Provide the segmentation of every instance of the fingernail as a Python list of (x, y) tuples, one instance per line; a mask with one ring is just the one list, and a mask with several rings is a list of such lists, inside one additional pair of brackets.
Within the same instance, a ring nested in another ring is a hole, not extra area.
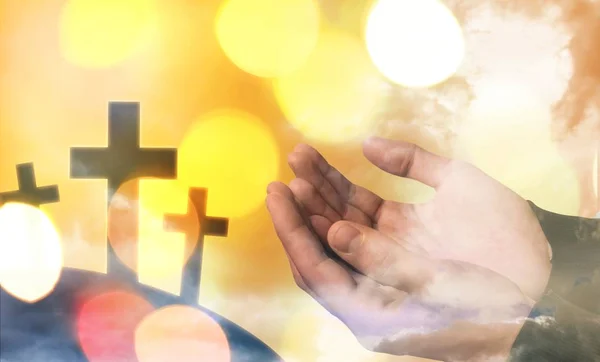
[(357, 229), (353, 227), (348, 225), (344, 225), (338, 229), (334, 235), (332, 242), (332, 247), (338, 251), (344, 253), (350, 253), (355, 250), (359, 246), (362, 241), (362, 233)]

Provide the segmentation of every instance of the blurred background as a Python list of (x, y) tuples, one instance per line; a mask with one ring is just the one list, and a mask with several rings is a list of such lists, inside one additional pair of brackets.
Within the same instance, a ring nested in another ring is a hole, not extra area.
[[(288, 182), (294, 177), (286, 163), (287, 154), (300, 142), (311, 144), (352, 181), (392, 200), (423, 203), (433, 195), (431, 188), (386, 174), (368, 163), (361, 154), (361, 141), (372, 135), (411, 141), (435, 153), (468, 160), (540, 207), (557, 213), (594, 217), (600, 210), (598, 194), (598, 141), (600, 137), (600, 2), (591, 0), (157, 0), (0, 0), (0, 192), (17, 189), (16, 164), (34, 162), (37, 185), (59, 185), (61, 202), (40, 206), (63, 250), (60, 266), (105, 272), (107, 236), (123, 262), (138, 271), (140, 282), (178, 295), (185, 248), (199, 225), (187, 225), (186, 233), (166, 231), (161, 225), (165, 214), (185, 214), (189, 187), (208, 188), (208, 216), (230, 218), (228, 237), (205, 237), (199, 302), (256, 335), (288, 361), (412, 361), (411, 357), (393, 358), (364, 351), (347, 329), (295, 286), (286, 259), (263, 205), (268, 182), (275, 180)], [(178, 180), (139, 179), (139, 197), (128, 197), (128, 183), (121, 185), (107, 210), (106, 181), (70, 179), (70, 147), (107, 147), (108, 103), (112, 101), (140, 102), (141, 146), (178, 148)], [(14, 251), (2, 229), (11, 218), (0, 218), (1, 254), (30, 258)], [(138, 210), (138, 226), (120, 225), (119, 213), (133, 206)], [(22, 292), (42, 296), (53, 288), (46, 281), (41, 290)], [(8, 285), (9, 272), (4, 269), (0, 281)], [(27, 280), (28, 289), (36, 287), (36, 280)]]

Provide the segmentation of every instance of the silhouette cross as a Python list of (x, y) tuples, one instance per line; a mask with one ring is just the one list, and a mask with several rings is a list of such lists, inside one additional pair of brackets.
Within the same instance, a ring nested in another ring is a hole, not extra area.
[[(177, 172), (177, 149), (140, 148), (140, 115), (139, 103), (119, 102), (110, 102), (109, 107), (108, 148), (71, 148), (71, 178), (80, 179), (106, 179), (108, 184), (108, 203), (119, 187), (128, 180), (140, 177), (154, 177), (166, 179), (175, 179)], [(129, 270), (118, 258), (111, 244), (107, 242), (108, 274), (117, 274), (123, 278), (131, 280), (137, 279), (135, 273)], [(133, 214), (130, 222), (137, 224), (138, 220)]]
[(54, 203), (60, 201), (59, 193), (57, 185), (38, 187), (36, 182), (33, 163), (24, 163), (16, 165), (18, 185), (18, 190), (0, 193), (0, 205), (9, 202), (19, 202), (28, 204), (37, 207), (43, 204)]
[(184, 267), (181, 283), (180, 292), (182, 298), (186, 303), (198, 304), (200, 285), (200, 275), (201, 271), (204, 235), (217, 236), (227, 236), (229, 222), (227, 218), (215, 217), (210, 217), (206, 216), (207, 199), (207, 190), (202, 188), (191, 188), (189, 191), (187, 214), (183, 215), (167, 214), (164, 219), (165, 229), (169, 231), (185, 232), (187, 223), (192, 216), (191, 209), (195, 208), (200, 227), (200, 231), (197, 242), (194, 246), (193, 250), (186, 250), (186, 255), (190, 256)]

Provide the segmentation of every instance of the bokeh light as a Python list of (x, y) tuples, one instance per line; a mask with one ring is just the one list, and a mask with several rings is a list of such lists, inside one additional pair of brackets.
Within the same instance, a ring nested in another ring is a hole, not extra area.
[(215, 29), (218, 40), (227, 57), (241, 69), (251, 74), (262, 77), (275, 77), (289, 73), (300, 67), (306, 60), (315, 46), (319, 32), (319, 15), (318, 6), (315, 0), (227, 0), (223, 2), (217, 17)]
[[(139, 281), (173, 293), (178, 294), (182, 267), (189, 257), (199, 237), (200, 225), (194, 205), (189, 205), (188, 188), (176, 180), (163, 180), (152, 178), (140, 178), (130, 180), (121, 185), (111, 200), (108, 213), (108, 234), (109, 240), (120, 260), (131, 269), (137, 271)], [(166, 226), (169, 215), (180, 215), (181, 222), (170, 229)]]
[(176, 361), (181, 362), (194, 361), (229, 362), (231, 358), (228, 341), (224, 332), (217, 322), (201, 311), (192, 307), (175, 305), (160, 309), (147, 316), (139, 325), (135, 332), (135, 351), (140, 362), (153, 362)]
[(126, 59), (150, 39), (156, 27), (158, 11), (154, 0), (69, 0), (64, 6), (61, 16), (60, 29), (60, 42), (64, 58), (76, 65), (94, 68), (111, 66)]
[(98, 295), (86, 301), (80, 308), (76, 321), (77, 335), (82, 349), (90, 362), (103, 362), (108, 361), (123, 362), (136, 360), (134, 338), (136, 327), (143, 318), (154, 310), (153, 306), (140, 296), (124, 291), (114, 291)]
[(305, 64), (292, 74), (274, 79), (274, 89), (279, 105), (291, 124), (305, 136), (313, 140), (336, 143), (364, 138), (368, 135), (373, 125), (372, 119), (382, 99), (383, 83), (360, 40), (348, 34), (331, 30), (323, 32), (315, 49)]
[(394, 82), (407, 87), (429, 87), (444, 81), (456, 72), (462, 61), (465, 51), (465, 43), (460, 24), (449, 9), (440, 0), (379, 0), (373, 7), (368, 18), (365, 33), (365, 38), (369, 54), (379, 70), (389, 79)]
[(579, 210), (579, 185), (574, 171), (560, 154), (556, 146), (552, 141), (550, 127), (551, 118), (550, 109), (524, 84), (516, 79), (488, 79), (478, 90), (478, 96), (471, 106), (469, 117), (465, 121), (459, 136), (459, 143), (469, 160), (484, 171), (527, 199), (531, 200), (544, 209), (562, 214), (577, 215)]
[(189, 130), (179, 148), (178, 165), (178, 179), (189, 187), (199, 187), (208, 189), (207, 215), (217, 217), (238, 218), (250, 214), (263, 205), (267, 185), (278, 176), (280, 155), (278, 147), (272, 133), (259, 118), (245, 112), (230, 110), (218, 110), (202, 116)]
[(59, 234), (49, 217), (38, 208), (26, 204), (9, 202), (0, 207), (0, 284), (2, 288), (15, 297), (27, 302), (35, 302), (47, 296), (54, 288), (60, 277), (63, 264), (62, 247)]

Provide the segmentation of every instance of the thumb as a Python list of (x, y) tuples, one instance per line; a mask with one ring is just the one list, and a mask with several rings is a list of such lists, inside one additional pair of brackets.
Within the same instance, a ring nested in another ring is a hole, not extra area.
[(421, 289), (432, 279), (434, 271), (433, 264), (430, 260), (417, 255), (408, 251), (396, 241), (377, 231), (362, 225), (346, 221), (339, 221), (330, 228), (327, 238), (329, 244), (339, 256), (361, 273), (384, 285), (408, 292), (412, 292)]
[(368, 160), (376, 166), (387, 172), (401, 177), (405, 177), (413, 179), (435, 188), (440, 185), (447, 171), (447, 167), (451, 162), (451, 160), (427, 151), (411, 143), (375, 137), (371, 137), (364, 142), (363, 149), (363, 153)]

